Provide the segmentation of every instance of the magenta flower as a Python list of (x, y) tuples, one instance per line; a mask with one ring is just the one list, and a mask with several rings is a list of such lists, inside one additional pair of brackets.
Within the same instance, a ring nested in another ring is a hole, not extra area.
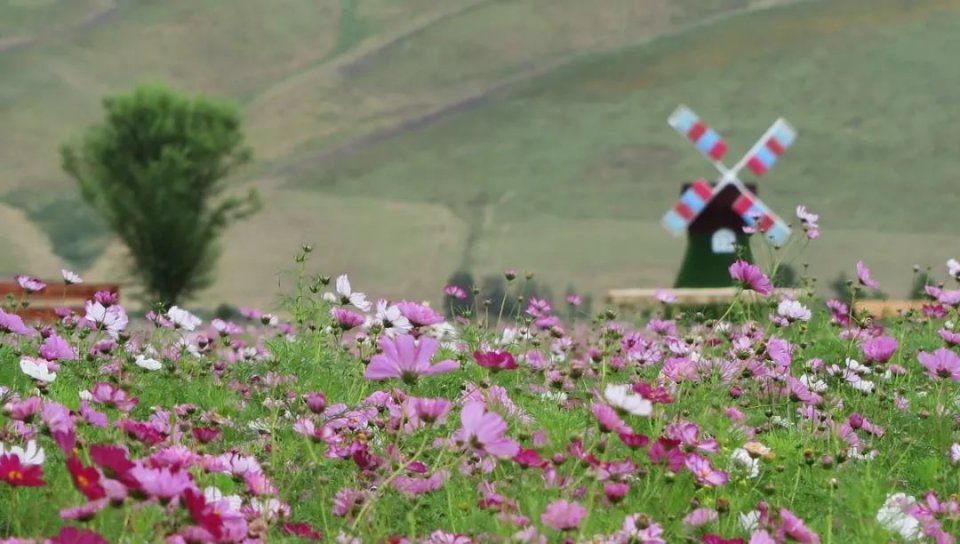
[(615, 432), (619, 434), (633, 434), (633, 430), (624, 422), (613, 408), (603, 403), (594, 403), (591, 408), (592, 412), (599, 424), (601, 432)]
[(475, 351), (473, 355), (479, 366), (490, 369), (494, 371), (507, 370), (512, 370), (517, 368), (517, 364), (513, 355), (506, 351), (486, 351), (488, 352)]
[(330, 313), (339, 328), (345, 331), (353, 329), (364, 324), (366, 319), (363, 315), (341, 307), (335, 307), (330, 310)]
[(879, 289), (880, 285), (877, 281), (872, 278), (870, 269), (865, 264), (862, 260), (857, 262), (856, 267), (859, 280), (861, 284), (872, 289)]
[(714, 487), (722, 485), (726, 483), (728, 479), (727, 473), (723, 471), (715, 470), (712, 466), (709, 460), (696, 454), (689, 454), (685, 461), (685, 465), (694, 475), (699, 485), (706, 487)]
[(865, 342), (862, 347), (864, 355), (867, 360), (880, 363), (884, 363), (890, 359), (898, 348), (898, 343), (896, 339), (884, 336), (871, 338)]
[(478, 452), (501, 458), (513, 458), (520, 450), (520, 444), (506, 436), (507, 424), (499, 414), (492, 412), (487, 412), (484, 405), (479, 402), (468, 402), (461, 411), (461, 417), (462, 427), (454, 434), (454, 439), (471, 447)]
[(322, 392), (309, 392), (304, 395), (304, 399), (310, 411), (315, 414), (319, 414), (323, 412), (327, 405), (326, 395)]
[(948, 378), (954, 381), (960, 382), (960, 358), (952, 351), (946, 348), (939, 348), (932, 353), (924, 352), (920, 352), (917, 357), (923, 367), (927, 369), (927, 373), (930, 379), (937, 380)]
[(382, 380), (394, 378), (401, 378), (405, 383), (414, 384), (420, 376), (428, 376), (450, 372), (459, 369), (459, 364), (455, 361), (447, 359), (431, 366), (431, 359), (439, 347), (438, 341), (429, 337), (421, 337), (419, 341), (410, 335), (399, 335), (394, 339), (382, 337), (379, 343), (382, 353), (373, 357), (364, 374), (367, 379), (374, 380)]
[(766, 296), (773, 292), (773, 286), (769, 279), (757, 266), (742, 260), (738, 260), (729, 267), (729, 272), (732, 278), (737, 281), (746, 289), (755, 291), (761, 295)]
[(577, 529), (588, 510), (576, 502), (569, 502), (565, 500), (558, 500), (548, 505), (540, 520), (545, 524), (558, 531), (568, 531)]

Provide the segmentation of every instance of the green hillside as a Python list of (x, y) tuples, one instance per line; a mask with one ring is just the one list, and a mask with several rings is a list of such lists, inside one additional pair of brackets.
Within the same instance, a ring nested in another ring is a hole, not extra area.
[[(833, 277), (861, 256), (876, 267), (888, 293), (906, 292), (913, 263), (938, 265), (960, 250), (951, 231), (960, 154), (951, 132), (960, 114), (954, 105), (960, 67), (948, 52), (960, 50), (960, 0), (841, 0), (796, 2), (695, 0), (646, 2), (607, 0), (598, 5), (577, 0), (367, 0), (258, 2), (254, 1), (6, 1), (0, 1), (0, 200), (5, 224), (0, 273), (13, 273), (32, 263), (66, 263), (100, 279), (116, 279), (122, 255), (58, 170), (57, 147), (99, 116), (99, 97), (145, 80), (165, 80), (182, 89), (228, 95), (243, 104), (258, 161), (239, 182), (258, 185), (265, 196), (265, 211), (227, 235), (219, 282), (201, 300), (268, 304), (273, 294), (249, 292), (277, 274), (302, 242), (313, 243), (325, 272), (350, 271), (358, 285), (380, 293), (436, 298), (445, 278), (462, 266), (480, 276), (507, 268), (535, 270), (547, 284), (597, 292), (614, 286), (669, 284), (682, 254), (682, 241), (669, 238), (656, 223), (685, 181), (712, 173), (710, 167), (664, 124), (675, 104), (686, 102), (728, 138), (737, 156), (780, 114), (800, 130), (799, 141), (760, 185), (761, 197), (786, 217), (799, 202), (822, 214), (825, 234), (806, 254), (821, 277)], [(48, 240), (26, 243), (17, 233), (40, 230)]]

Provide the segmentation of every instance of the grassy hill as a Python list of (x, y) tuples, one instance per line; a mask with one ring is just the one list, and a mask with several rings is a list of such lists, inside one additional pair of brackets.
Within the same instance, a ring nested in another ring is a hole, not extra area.
[(679, 101), (689, 104), (730, 140), (732, 157), (745, 150), (773, 119), (783, 114), (801, 131), (799, 141), (760, 183), (761, 197), (786, 217), (799, 202), (822, 214), (825, 233), (805, 254), (815, 272), (828, 279), (863, 256), (891, 294), (906, 292), (913, 263), (937, 265), (959, 252), (951, 221), (960, 198), (960, 156), (952, 133), (960, 114), (954, 103), (960, 68), (947, 52), (960, 49), (960, 0), (841, 0), (796, 2), (652, 1), (606, 0), (599, 7), (577, 0), (368, 0), (257, 2), (122, 1), (51, 2), (0, 2), (0, 193), (3, 246), (19, 248), (0, 256), (0, 273), (24, 270), (24, 264), (65, 262), (99, 279), (116, 278), (122, 252), (79, 201), (58, 167), (57, 147), (99, 116), (99, 97), (144, 80), (166, 80), (183, 89), (228, 95), (243, 104), (258, 162), (237, 182), (259, 186), (267, 202), (264, 212), (227, 234), (219, 282), (201, 298), (206, 305), (224, 300), (267, 305), (274, 295), (267, 290), (302, 242), (312, 243), (324, 272), (349, 271), (358, 285), (393, 295), (436, 298), (445, 278), (460, 267), (480, 276), (510, 268), (533, 270), (558, 291), (569, 285), (596, 293), (614, 286), (670, 284), (684, 243), (668, 237), (656, 223), (684, 182), (712, 171), (664, 122)]

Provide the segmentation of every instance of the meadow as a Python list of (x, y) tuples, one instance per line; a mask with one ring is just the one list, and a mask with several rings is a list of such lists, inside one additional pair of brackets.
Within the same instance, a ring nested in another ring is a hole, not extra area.
[[(582, 300), (572, 295), (558, 308), (537, 297), (523, 300), (513, 315), (485, 302), (482, 292), (454, 316), (415, 301), (375, 299), (345, 275), (333, 278), (307, 272), (316, 253), (302, 252), (290, 274), (294, 288), (285, 294), (285, 319), (247, 307), (235, 320), (203, 320), (178, 306), (134, 320), (111, 293), (98, 293), (79, 315), (65, 310), (56, 324), (25, 323), (15, 315), (16, 297), (0, 315), (0, 542), (414, 542), (437, 543), (502, 542), (712, 543), (953, 542), (960, 529), (960, 417), (959, 264), (948, 263), (947, 285), (929, 284), (923, 309), (884, 322), (852, 313), (848, 304), (799, 292), (792, 300), (776, 293), (761, 268), (739, 262), (729, 272), (742, 289), (733, 303), (712, 319), (694, 308), (677, 308), (665, 290), (656, 314), (642, 319), (605, 310), (569, 322)], [(881, 287), (863, 262), (850, 267), (855, 298)], [(448, 301), (466, 300), (472, 285), (440, 285)], [(526, 278), (507, 270), (508, 293), (523, 293)], [(20, 276), (24, 292), (44, 288), (38, 279)]]
[(387, 296), (440, 300), (436, 287), (460, 269), (481, 279), (509, 267), (533, 271), (557, 293), (571, 286), (598, 299), (607, 288), (670, 286), (684, 245), (656, 225), (685, 182), (713, 172), (666, 124), (666, 116), (680, 102), (690, 105), (730, 141), (732, 156), (745, 149), (780, 114), (799, 128), (797, 144), (760, 184), (760, 196), (784, 216), (801, 202), (823, 215), (831, 235), (804, 257), (823, 286), (837, 277), (854, 253), (874, 263), (889, 295), (906, 295), (913, 265), (937, 265), (954, 242), (951, 219), (957, 203), (953, 95), (960, 73), (948, 52), (959, 48), (955, 29), (960, 5), (956, 0), (707, 1), (606, 1), (599, 11), (577, 0), (458, 1), (287, 1), (268, 12), (260, 2), (156, 2), (97, 0), (65, 2), (6, 2), (0, 9), (0, 32), (20, 45), (0, 45), (0, 202), (0, 273), (70, 267), (93, 279), (115, 281), (126, 254), (79, 199), (58, 165), (57, 148), (98, 118), (100, 97), (126, 90), (139, 81), (161, 80), (186, 91), (226, 95), (241, 104), (257, 162), (236, 180), (239, 191), (256, 185), (264, 197), (264, 211), (226, 235), (218, 282), (196, 301), (209, 309), (223, 302), (271, 307), (274, 292), (248, 286), (277, 284), (277, 272), (303, 242), (323, 253), (325, 270), (353, 270), (355, 280)]

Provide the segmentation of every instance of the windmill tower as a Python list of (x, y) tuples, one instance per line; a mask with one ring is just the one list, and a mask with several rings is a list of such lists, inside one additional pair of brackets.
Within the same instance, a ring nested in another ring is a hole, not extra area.
[(776, 247), (782, 246), (790, 236), (791, 230), (787, 224), (757, 198), (755, 184), (744, 184), (737, 176), (744, 166), (759, 178), (773, 167), (779, 157), (796, 139), (796, 131), (782, 118), (776, 120), (739, 162), (729, 169), (724, 165), (723, 158), (727, 151), (727, 144), (714, 130), (709, 128), (692, 110), (681, 104), (668, 118), (668, 123), (683, 136), (687, 137), (707, 160), (711, 162), (719, 173), (717, 181), (712, 184), (701, 178), (684, 187), (680, 199), (664, 216), (661, 222), (666, 229), (676, 236), (687, 230), (688, 243), (682, 266), (675, 282), (675, 287), (712, 287), (727, 286), (731, 283), (727, 268), (738, 258), (751, 259), (748, 236), (744, 231), (745, 226), (761, 234)]

